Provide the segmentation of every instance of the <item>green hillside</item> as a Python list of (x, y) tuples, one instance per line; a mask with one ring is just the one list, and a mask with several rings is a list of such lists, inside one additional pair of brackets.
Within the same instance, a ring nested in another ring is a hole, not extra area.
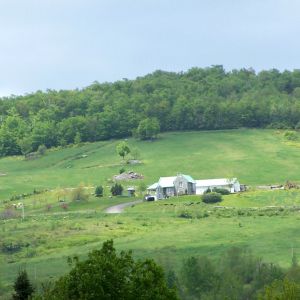
[[(284, 138), (282, 132), (270, 130), (234, 130), (230, 131), (219, 131), (172, 133), (162, 134), (160, 139), (152, 142), (128, 139), (130, 146), (139, 148), (141, 155), (142, 165), (126, 166), (126, 170), (132, 170), (143, 174), (148, 185), (161, 176), (169, 176), (180, 172), (192, 175), (195, 179), (227, 177), (238, 177), (241, 182), (249, 185), (282, 183), (287, 180), (300, 180), (299, 165), (300, 159), (299, 144), (290, 145)], [(7, 175), (0, 176), (1, 183), (0, 190), (0, 199), (4, 200), (15, 194), (31, 192), (35, 189), (39, 190), (47, 188), (70, 187), (77, 186), (81, 183), (87, 186), (90, 185), (103, 184), (114, 175), (118, 173), (123, 164), (121, 159), (117, 156), (115, 148), (118, 141), (109, 141), (88, 144), (57, 150), (51, 150), (42, 158), (35, 160), (25, 160), (21, 157), (9, 157), (0, 159), (0, 172)]]
[[(25, 221), (20, 218), (1, 220), (0, 235), (1, 250), (0, 254), (1, 270), (0, 283), (5, 291), (9, 291), (13, 280), (19, 267), (25, 264), (31, 277), (36, 283), (64, 273), (67, 267), (66, 257), (75, 254), (84, 256), (91, 249), (99, 248), (102, 242), (110, 238), (114, 239), (118, 249), (133, 249), (136, 257), (153, 257), (165, 267), (171, 265), (178, 269), (183, 258), (189, 255), (208, 255), (216, 259), (232, 246), (245, 246), (251, 248), (255, 254), (261, 256), (266, 260), (276, 262), (283, 266), (289, 265), (291, 258), (291, 246), (296, 252), (300, 250), (298, 231), (300, 195), (299, 190), (283, 191), (250, 191), (243, 194), (225, 196), (221, 205), (229, 208), (221, 209), (201, 203), (199, 196), (188, 196), (150, 203), (138, 204), (128, 209), (121, 215), (106, 215), (104, 209), (112, 205), (130, 201), (127, 197), (108, 197), (112, 177), (123, 165), (115, 150), (118, 141), (109, 141), (49, 151), (45, 156), (35, 160), (27, 161), (20, 157), (9, 157), (0, 159), (1, 187), (0, 196), (1, 201), (0, 214), (10, 205), (21, 200), (7, 201), (12, 196), (39, 190), (49, 189), (48, 191), (25, 198)], [(253, 187), (257, 185), (283, 183), (288, 179), (292, 181), (300, 181), (299, 165), (300, 161), (299, 145), (297, 141), (291, 142), (286, 140), (283, 132), (270, 130), (235, 130), (221, 131), (170, 133), (162, 134), (158, 140), (151, 142), (144, 142), (128, 139), (130, 147), (139, 147), (142, 164), (124, 166), (128, 170), (132, 170), (145, 176), (143, 181), (147, 184), (153, 183), (160, 176), (173, 175), (180, 172), (192, 175), (195, 179), (223, 177), (238, 177), (241, 182)], [(91, 195), (88, 201), (72, 202), (70, 196), (72, 189), (82, 184), (89, 194), (93, 193), (95, 185), (102, 184), (105, 188), (105, 198), (96, 198)], [(67, 208), (63, 209), (58, 199), (66, 199)], [(124, 185), (138, 185), (138, 181), (124, 183)], [(6, 251), (11, 245), (16, 247), (16, 251)]]

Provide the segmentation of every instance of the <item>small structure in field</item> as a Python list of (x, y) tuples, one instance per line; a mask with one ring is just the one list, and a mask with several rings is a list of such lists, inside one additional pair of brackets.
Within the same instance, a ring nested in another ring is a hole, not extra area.
[(128, 189), (127, 187), (128, 196), (130, 197), (134, 197), (135, 195), (135, 188), (133, 187), (129, 187)]

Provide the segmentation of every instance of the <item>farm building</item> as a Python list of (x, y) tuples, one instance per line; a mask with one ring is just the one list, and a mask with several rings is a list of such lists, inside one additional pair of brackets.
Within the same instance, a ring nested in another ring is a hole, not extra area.
[(202, 194), (209, 189), (213, 190), (215, 188), (226, 189), (232, 193), (240, 191), (240, 185), (236, 178), (230, 179), (223, 178), (223, 179), (196, 180), (194, 180), (191, 176), (182, 174), (178, 174), (177, 176), (169, 177), (161, 177), (158, 182), (153, 184), (147, 188), (148, 194), (153, 196), (157, 199), (162, 199), (174, 196), (181, 195), (185, 195)]
[(155, 196), (157, 200), (158, 199), (161, 199), (169, 197), (178, 195), (191, 194), (195, 194), (196, 192), (196, 182), (191, 176), (182, 174), (178, 174), (177, 176), (169, 177), (161, 177), (158, 182), (153, 184), (154, 185), (149, 186), (147, 190), (149, 194)]
[(220, 178), (222, 179), (216, 179), (200, 180), (196, 180), (196, 194), (202, 195), (200, 194), (202, 194), (209, 189), (212, 190), (216, 188), (219, 189), (225, 189), (229, 191), (231, 193), (240, 192), (240, 184), (237, 179), (237, 178), (230, 179), (224, 178)]

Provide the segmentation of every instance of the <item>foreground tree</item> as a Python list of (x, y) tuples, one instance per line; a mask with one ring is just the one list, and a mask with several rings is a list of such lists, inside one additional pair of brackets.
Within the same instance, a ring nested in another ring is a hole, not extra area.
[(67, 275), (63, 276), (46, 292), (42, 295), (41, 299), (63, 299), (67, 300), (75, 299), (79, 300), (83, 299), (88, 300), (96, 299), (119, 300), (139, 300), (137, 299), (150, 300), (154, 299), (161, 300), (167, 300), (178, 299), (175, 290), (167, 287), (162, 268), (157, 265), (153, 260), (134, 261), (131, 251), (127, 252), (121, 251), (119, 255), (113, 246), (113, 241), (111, 240), (104, 243), (101, 250), (95, 250), (89, 253), (87, 260), (81, 261), (76, 257), (69, 261), (74, 266)]
[(34, 290), (33, 286), (32, 285), (29, 280), (26, 270), (20, 270), (18, 275), (14, 283), (14, 294), (12, 295), (12, 299), (15, 300), (27, 300), (33, 294)]

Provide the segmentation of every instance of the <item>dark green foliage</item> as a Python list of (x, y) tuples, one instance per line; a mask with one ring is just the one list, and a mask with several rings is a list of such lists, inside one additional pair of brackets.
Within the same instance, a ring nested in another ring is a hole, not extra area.
[(126, 171), (124, 167), (123, 167), (119, 170), (119, 174), (121, 174), (125, 172)]
[[(42, 143), (48, 148), (55, 146), (64, 146), (68, 144), (97, 141), (130, 136), (134, 132), (142, 139), (152, 139), (159, 131), (188, 130), (226, 129), (243, 127), (254, 128), (262, 128), (266, 127), (288, 129), (299, 127), (300, 111), (300, 70), (280, 72), (274, 69), (267, 71), (262, 71), (257, 74), (251, 69), (233, 70), (227, 73), (221, 65), (208, 68), (193, 68), (185, 72), (176, 73), (160, 71), (136, 79), (100, 84), (96, 82), (86, 88), (81, 90), (37, 92), (23, 96), (14, 96), (3, 98), (0, 102), (0, 108), (2, 119), (0, 131), (0, 156), (20, 154), (30, 148), (35, 152)], [(24, 142), (26, 138), (26, 148)]]
[(284, 137), (288, 140), (293, 141), (297, 140), (297, 133), (294, 131), (287, 131), (284, 133)]
[(206, 203), (214, 203), (221, 202), (222, 200), (222, 195), (219, 193), (213, 192), (209, 192), (211, 193), (206, 193), (201, 196), (203, 202)]
[(204, 193), (204, 194), (209, 193), (213, 192), (212, 191), (209, 187)]
[(183, 267), (181, 272), (182, 280), (182, 284), (183, 284), (187, 294), (192, 296), (196, 299), (200, 299), (203, 295), (207, 294), (214, 289), (215, 289), (218, 284), (218, 276), (216, 272), (215, 268), (212, 263), (208, 258), (204, 257), (197, 258), (191, 257), (184, 262)]
[(12, 299), (15, 300), (27, 300), (33, 294), (34, 290), (32, 285), (30, 281), (29, 280), (26, 270), (20, 270), (18, 275), (14, 283), (14, 294), (12, 295)]
[(156, 119), (158, 118), (146, 118), (140, 122), (138, 127), (135, 133), (136, 137), (140, 138), (141, 140), (145, 140), (152, 139), (156, 138), (156, 137), (160, 130), (160, 125), (158, 120)]
[(231, 192), (226, 189), (220, 188), (215, 188), (211, 191), (217, 193), (218, 193), (222, 195), (229, 195), (230, 193)]
[(111, 192), (113, 196), (122, 195), (123, 190), (123, 186), (121, 184), (115, 183), (111, 188)]
[(71, 300), (75, 299), (79, 300), (83, 299), (88, 300), (96, 299), (127, 300), (151, 300), (155, 299), (160, 300), (169, 300), (178, 299), (174, 289), (168, 287), (165, 280), (163, 270), (154, 261), (149, 259), (136, 261), (132, 258), (132, 253), (122, 251), (118, 254), (113, 246), (113, 241), (106, 241), (103, 245), (101, 250), (95, 250), (89, 253), (88, 258), (84, 261), (80, 261), (76, 257), (70, 261), (73, 267), (70, 272), (55, 282), (54, 286), (46, 291), (44, 295), (41, 295), (41, 299), (60, 299)]
[(102, 197), (103, 195), (103, 187), (101, 186), (97, 186), (95, 190), (95, 196), (98, 197)]
[[(214, 299), (218, 300), (229, 299), (257, 299), (258, 294), (262, 292), (266, 286), (277, 280), (282, 280), (284, 276), (283, 270), (273, 264), (265, 263), (260, 259), (253, 256), (249, 250), (238, 248), (231, 248), (219, 261), (215, 262), (206, 257), (191, 257), (184, 261), (178, 283), (181, 293), (182, 299)], [(265, 299), (274, 299), (272, 298), (262, 298)]]

